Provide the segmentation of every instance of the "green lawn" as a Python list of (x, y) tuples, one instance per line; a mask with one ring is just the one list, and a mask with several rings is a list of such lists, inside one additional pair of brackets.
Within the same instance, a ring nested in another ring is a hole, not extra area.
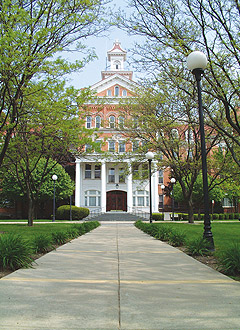
[[(236, 242), (240, 244), (240, 222), (218, 223), (212, 221), (212, 230), (215, 246), (217, 250), (222, 249), (229, 246), (231, 243)], [(203, 223), (188, 224), (186, 223), (165, 223), (162, 225), (172, 227), (181, 230), (185, 232), (188, 240), (194, 239), (203, 235), (204, 228)]]
[(75, 224), (69, 223), (50, 223), (48, 224), (34, 224), (34, 226), (30, 227), (26, 224), (0, 224), (0, 235), (2, 233), (1, 232), (8, 233), (16, 233), (20, 234), (24, 237), (26, 238), (30, 238), (35, 235), (38, 234), (47, 234), (51, 235), (52, 232), (67, 230), (70, 227), (74, 225)]

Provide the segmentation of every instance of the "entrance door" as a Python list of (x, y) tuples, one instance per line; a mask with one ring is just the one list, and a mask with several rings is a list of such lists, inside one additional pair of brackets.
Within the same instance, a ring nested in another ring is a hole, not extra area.
[(127, 192), (116, 190), (115, 191), (111, 191), (107, 192), (107, 211), (116, 210), (117, 210), (127, 211)]

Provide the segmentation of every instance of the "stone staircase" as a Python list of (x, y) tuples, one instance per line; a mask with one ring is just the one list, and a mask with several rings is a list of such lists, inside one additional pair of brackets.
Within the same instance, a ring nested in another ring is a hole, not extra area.
[[(91, 217), (91, 219), (89, 219), (90, 220), (105, 221), (134, 221), (134, 222), (138, 220), (146, 220), (139, 216), (125, 212), (121, 212), (111, 211), (109, 212), (107, 212), (100, 215), (96, 215), (95, 217)], [(87, 221), (88, 219), (86, 218)]]

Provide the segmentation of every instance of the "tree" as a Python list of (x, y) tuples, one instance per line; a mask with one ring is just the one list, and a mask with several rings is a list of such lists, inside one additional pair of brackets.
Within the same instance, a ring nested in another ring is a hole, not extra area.
[[(29, 210), (28, 215), (28, 223), (31, 227), (33, 223), (35, 205), (39, 192), (49, 173), (58, 163), (65, 164), (72, 162), (73, 156), (77, 155), (82, 151), (85, 144), (93, 144), (92, 140), (93, 130), (86, 129), (82, 120), (79, 119), (79, 113), (77, 100), (79, 92), (71, 87), (65, 88), (64, 82), (52, 82), (45, 86), (41, 83), (36, 84), (32, 84), (28, 87), (26, 96), (22, 105), (22, 112), (12, 138), (4, 160), (3, 166), (4, 172), (10, 172), (11, 176), (16, 177), (24, 197), (28, 199)], [(41, 170), (37, 184), (35, 180), (36, 171), (40, 171)], [(80, 98), (82, 103), (84, 98), (89, 96), (84, 95)]]
[(70, 47), (74, 47), (78, 51), (84, 54), (84, 46), (79, 42), (92, 35), (96, 35), (106, 27), (103, 19), (106, 9), (102, 0), (91, 0), (61, 1), (55, 0), (49, 1), (41, 0), (37, 1), (33, 0), (28, 1), (16, 0), (2, 0), (0, 6), (0, 112), (0, 166), (1, 166), (11, 138), (22, 114), (22, 109), (25, 97), (28, 92), (29, 83), (43, 80), (47, 81), (59, 79), (65, 74), (79, 69), (93, 57), (91, 52), (84, 58), (73, 63), (64, 60), (56, 55), (61, 51), (71, 51)]
[[(187, 55), (195, 49), (201, 50), (207, 54), (209, 62), (208, 68), (205, 72), (205, 79), (203, 79), (203, 93), (211, 98), (211, 103), (207, 103), (205, 110), (210, 118), (215, 129), (221, 133), (235, 161), (240, 166), (239, 150), (240, 142), (239, 101), (240, 93), (239, 74), (240, 62), (239, 29), (240, 5), (238, 1), (224, 0), (193, 0), (167, 1), (151, 0), (147, 1), (139, 0), (133, 0), (128, 3), (132, 9), (128, 14), (121, 12), (117, 14), (116, 24), (132, 33), (146, 37), (146, 43), (136, 44), (135, 53), (137, 60), (137, 67), (141, 63), (143, 68), (148, 69), (155, 79), (159, 79), (158, 74), (162, 74), (167, 69), (176, 77), (182, 69), (182, 63), (185, 63)], [(189, 80), (194, 79), (190, 75)]]
[[(197, 104), (192, 103), (192, 97), (187, 97), (183, 98), (179, 90), (177, 98), (169, 84), (158, 83), (155, 89), (153, 85), (143, 88), (134, 99), (130, 99), (121, 104), (127, 118), (125, 128), (125, 133), (131, 141), (137, 140), (141, 141), (141, 147), (138, 149), (137, 154), (145, 154), (147, 148), (157, 153), (156, 157), (159, 168), (169, 168), (173, 177), (178, 181), (181, 187), (184, 200), (187, 204), (189, 216), (189, 222), (193, 222), (193, 213), (194, 201), (193, 199), (194, 187), (201, 171), (201, 158), (200, 135), (198, 121), (196, 118), (197, 110)], [(211, 186), (214, 186), (222, 170), (226, 165), (226, 152), (218, 162), (213, 163), (212, 157), (209, 157), (209, 172), (211, 180)], [(206, 125), (207, 154), (212, 154), (218, 149), (218, 144), (222, 140), (217, 131)], [(222, 180), (226, 180), (225, 176)]]
[[(40, 158), (39, 160), (33, 159), (28, 163), (29, 168), (26, 167), (26, 163), (22, 160), (17, 166), (12, 165), (5, 174), (2, 183), (2, 187), (1, 196), (11, 201), (18, 200), (27, 202), (28, 206), (28, 225), (33, 225), (32, 220), (35, 215), (36, 206), (39, 201), (45, 201), (53, 197), (53, 184), (52, 175), (56, 174), (58, 178), (56, 185), (56, 199), (63, 199), (73, 194), (74, 184), (70, 177), (66, 172), (62, 166), (55, 161), (51, 159)], [(31, 172), (29, 176), (28, 172), (30, 167)]]

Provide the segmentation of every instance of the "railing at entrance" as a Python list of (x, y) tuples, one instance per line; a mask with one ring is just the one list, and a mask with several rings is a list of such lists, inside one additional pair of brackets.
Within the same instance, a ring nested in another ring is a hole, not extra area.
[(83, 220), (90, 220), (102, 214), (103, 213), (102, 208), (100, 208), (91, 210), (90, 211), (89, 215)]
[(128, 212), (130, 213), (144, 219), (147, 219), (148, 220), (150, 216), (150, 213), (143, 211), (139, 209), (131, 209), (133, 210)]

